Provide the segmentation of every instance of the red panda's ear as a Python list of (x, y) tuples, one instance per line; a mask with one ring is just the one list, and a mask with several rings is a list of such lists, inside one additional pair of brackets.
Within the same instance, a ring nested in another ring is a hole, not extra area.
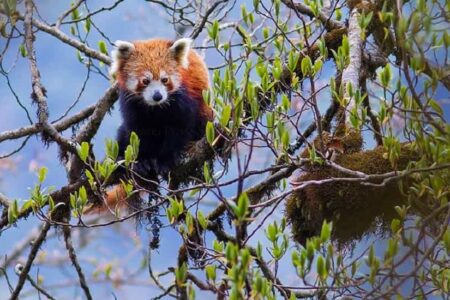
[(112, 63), (110, 69), (110, 73), (112, 77), (115, 74), (119, 67), (120, 61), (128, 59), (130, 55), (135, 49), (135, 48), (134, 44), (125, 41), (117, 40), (115, 43), (115, 47), (113, 51), (111, 53)]
[(188, 66), (188, 54), (192, 43), (192, 39), (188, 38), (181, 38), (174, 42), (172, 46), (170, 47), (170, 51), (173, 55), (174, 58), (182, 67), (187, 68)]
[(125, 59), (129, 58), (130, 54), (135, 50), (135, 48), (134, 44), (126, 41), (117, 40), (115, 43), (115, 48), (112, 53), (113, 59)]

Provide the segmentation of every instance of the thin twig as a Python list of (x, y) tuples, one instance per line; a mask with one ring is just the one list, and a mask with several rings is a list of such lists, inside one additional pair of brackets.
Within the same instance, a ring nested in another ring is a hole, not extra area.
[(34, 260), (41, 246), (45, 240), (51, 225), (47, 222), (45, 222), (42, 227), (40, 233), (35, 241), (34, 241), (31, 249), (26, 263), (20, 271), (19, 275), (19, 279), (16, 287), (10, 297), (10, 300), (14, 300), (18, 299), (18, 297), (23, 287), (29, 273)]

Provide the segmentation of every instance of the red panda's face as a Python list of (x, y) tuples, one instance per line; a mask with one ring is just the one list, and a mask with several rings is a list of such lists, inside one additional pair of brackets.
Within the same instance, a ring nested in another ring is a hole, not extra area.
[(179, 68), (187, 68), (187, 57), (189, 52), (191, 39), (181, 39), (175, 42), (164, 40), (156, 40), (140, 41), (132, 43), (120, 41), (115, 42), (117, 49), (112, 53), (113, 61), (111, 68), (111, 73), (115, 74), (120, 86), (128, 91), (140, 96), (145, 100), (148, 105), (162, 105), (168, 101), (170, 93), (176, 91), (180, 86), (180, 81)]

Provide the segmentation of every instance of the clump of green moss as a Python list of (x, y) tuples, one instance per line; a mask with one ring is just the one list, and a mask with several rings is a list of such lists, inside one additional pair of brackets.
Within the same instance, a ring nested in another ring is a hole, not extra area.
[[(367, 186), (356, 182), (349, 182), (342, 181), (326, 183), (319, 185), (311, 185), (294, 193), (286, 202), (285, 213), (292, 226), (294, 238), (302, 244), (308, 238), (319, 233), (323, 220), (332, 221), (334, 225), (333, 237), (338, 241), (347, 242), (359, 238), (366, 233), (374, 231), (377, 224), (391, 220), (395, 215), (394, 206), (404, 204), (407, 198), (402, 195), (397, 182), (392, 182), (382, 187)], [(341, 139), (346, 152), (337, 156), (334, 162), (346, 168), (370, 174), (380, 174), (393, 171), (391, 164), (386, 157), (384, 147), (378, 147), (372, 150), (361, 151), (362, 141), (358, 133), (351, 134)], [(294, 182), (303, 182), (311, 180), (320, 180), (330, 178), (344, 178), (351, 177), (328, 166), (316, 166), (306, 169)], [(398, 170), (403, 170), (411, 160), (417, 160), (417, 155), (412, 152), (407, 145), (404, 145), (397, 163)]]

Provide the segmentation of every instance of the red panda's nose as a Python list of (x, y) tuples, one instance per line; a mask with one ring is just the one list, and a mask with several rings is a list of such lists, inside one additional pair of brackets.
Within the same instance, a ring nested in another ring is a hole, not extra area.
[(153, 97), (152, 97), (154, 101), (159, 101), (163, 98), (162, 94), (158, 91), (156, 91), (153, 95)]

